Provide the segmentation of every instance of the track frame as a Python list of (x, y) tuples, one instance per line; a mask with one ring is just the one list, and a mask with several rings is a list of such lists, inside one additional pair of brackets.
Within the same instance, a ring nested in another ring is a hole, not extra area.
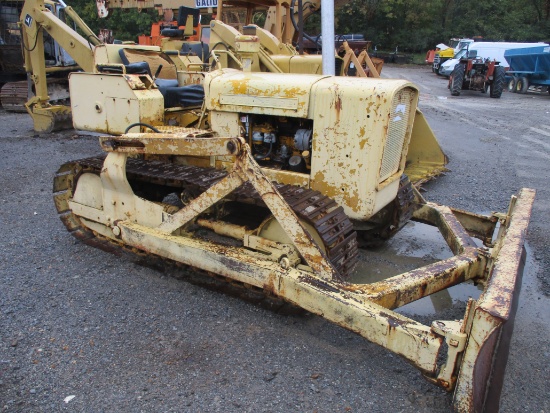
[[(249, 148), (243, 139), (200, 135), (187, 133), (133, 134), (101, 138), (102, 148), (108, 152), (100, 176), (102, 191), (102, 209), (83, 206), (69, 197), (66, 201), (74, 215), (92, 230), (102, 227), (101, 235), (127, 246), (259, 288), (331, 321), (403, 357), (420, 370), (428, 380), (454, 393), (454, 406), (457, 411), (483, 411), (493, 406), (500, 393), (503, 369), (499, 369), (498, 359), (506, 358), (509, 342), (506, 338), (511, 333), (524, 262), (523, 247), (535, 192), (524, 188), (512, 199), (507, 213), (482, 216), (427, 202), (417, 193), (418, 208), (412, 218), (438, 228), (455, 256), (373, 284), (353, 284), (343, 281), (330, 261), (250, 154)], [(242, 247), (224, 246), (189, 236), (185, 231), (185, 225), (198, 219), (200, 214), (246, 182), (250, 182), (280, 224), (307, 265), (289, 266), (287, 261), (275, 260), (252, 254)], [(127, 156), (143, 154), (211, 156), (234, 156), (235, 163), (228, 174), (176, 213), (171, 214), (134, 194), (126, 177)], [(486, 287), (479, 300), (470, 300), (462, 320), (436, 320), (427, 326), (391, 310), (469, 279), (483, 283)], [(487, 246), (478, 247), (472, 237), (483, 239)], [(58, 189), (71, 185), (56, 183)]]

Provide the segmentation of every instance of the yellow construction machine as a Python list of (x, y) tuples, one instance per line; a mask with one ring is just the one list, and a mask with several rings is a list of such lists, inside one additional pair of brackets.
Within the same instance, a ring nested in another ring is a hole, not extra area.
[[(408, 360), (430, 381), (454, 393), (454, 408), (461, 412), (484, 411), (498, 402), (523, 267), (523, 247), (535, 192), (525, 188), (512, 198), (508, 211), (484, 216), (428, 202), (416, 191), (404, 172), (411, 155), (411, 140), (419, 118), (417, 112), (418, 88), (406, 80), (321, 75), (253, 72), (254, 61), (260, 50), (260, 36), (239, 33), (233, 40), (243, 69), (223, 68), (205, 71), (182, 71), (157, 49), (116, 45), (92, 46), (69, 30), (53, 29), (59, 22), (46, 18), (42, 0), (29, 0), (22, 16), (32, 34), (45, 30), (55, 36), (66, 36), (67, 50), (89, 50), (88, 57), (79, 63), (85, 71), (72, 73), (69, 79), (74, 128), (105, 134), (99, 141), (106, 155), (73, 161), (61, 166), (54, 179), (54, 201), (61, 219), (71, 234), (91, 245), (109, 250), (126, 249), (191, 268), (238, 286), (289, 302), (352, 331)], [(380, 280), (375, 267), (368, 268), (358, 284), (356, 263), (364, 247), (379, 243), (393, 235), (412, 219), (438, 228), (453, 257)], [(427, 326), (392, 310), (467, 280), (485, 286), (481, 297), (469, 300), (462, 320), (435, 320)]]
[[(163, 40), (161, 48), (154, 46), (123, 46), (122, 56), (108, 57), (108, 49), (102, 46), (99, 40), (77, 14), (68, 6), (67, 13), (86, 36), (81, 36), (50, 11), (47, 2), (26, 1), (21, 17), (20, 25), (22, 29), (25, 54), (25, 68), (35, 85), (36, 95), (27, 102), (26, 107), (33, 119), (35, 131), (49, 132), (67, 127), (71, 121), (70, 106), (51, 103), (47, 87), (46, 68), (41, 39), (46, 34), (54, 38), (85, 72), (102, 72), (105, 62), (115, 61), (119, 71), (124, 69), (122, 63), (139, 63), (145, 60), (144, 55), (148, 54), (158, 60), (159, 50), (165, 53), (159, 63), (152, 63), (149, 67), (149, 75), (153, 75), (159, 66), (164, 67), (156, 77), (178, 80), (178, 86), (200, 83), (211, 66), (198, 56), (204, 49), (204, 43), (185, 40), (187, 36), (193, 33), (194, 22), (197, 18), (196, 10), (181, 6), (178, 21), (186, 23), (181, 39), (168, 38)], [(242, 69), (245, 53), (252, 71), (280, 73), (321, 73), (322, 61), (320, 55), (299, 55), (292, 46), (281, 41), (267, 30), (252, 26), (253, 36), (260, 44), (260, 48), (246, 49), (237, 49), (236, 38), (243, 35), (234, 28), (216, 19), (209, 24), (209, 48), (213, 67)], [(419, 184), (445, 171), (447, 159), (421, 112), (417, 109), (406, 165), (406, 171), (412, 182)], [(358, 57), (348, 48), (343, 60), (345, 68), (354, 61), (358, 75), (367, 76), (362, 67), (366, 61), (371, 76), (378, 76), (377, 71), (363, 53)], [(192, 117), (188, 111), (183, 115), (183, 119), (178, 119), (179, 112), (173, 110), (166, 122), (185, 126), (198, 117), (195, 111)], [(195, 90), (195, 96), (200, 96), (200, 91)], [(106, 70), (113, 71), (113, 66)]]
[[(223, 66), (239, 67), (238, 57), (228, 61), (223, 52), (229, 51), (239, 55), (235, 48), (234, 39), (237, 34), (243, 34), (243, 27), (255, 26), (255, 31), (260, 40), (261, 46), (255, 71), (265, 71), (287, 73), (321, 73), (321, 55), (304, 55), (300, 40), (300, 34), (307, 36), (299, 27), (303, 21), (320, 9), (320, 1), (308, 2), (299, 8), (295, 1), (290, 2), (277, 0), (218, 1), (213, 8), (211, 2), (206, 2), (210, 7), (193, 8), (202, 2), (165, 0), (161, 2), (149, 0), (130, 0), (123, 2), (115, 0), (96, 0), (99, 18), (108, 17), (111, 9), (123, 8), (156, 9), (161, 13), (171, 16), (177, 15), (178, 27), (190, 28), (185, 22), (188, 14), (194, 13), (194, 31), (185, 34), (183, 30), (166, 29), (160, 31), (161, 36), (154, 44), (160, 46), (162, 50), (198, 56), (206, 63), (211, 57), (209, 51), (216, 51), (218, 58), (223, 60)], [(347, 75), (349, 63), (352, 63), (350, 55), (353, 51), (344, 46), (348, 44), (344, 39), (340, 47), (339, 56), (335, 56), (338, 75)], [(364, 66), (368, 74), (374, 69), (366, 49), (353, 61), (361, 71)], [(207, 26), (199, 26), (200, 16), (204, 17), (206, 12), (215, 17)], [(262, 28), (254, 24), (260, 14), (266, 19)], [(384, 61), (378, 60), (376, 72), (380, 73)], [(190, 37), (199, 35), (200, 41), (189, 41)], [(167, 24), (172, 24), (173, 17), (169, 17)], [(340, 6), (343, 2), (337, 1), (335, 6)], [(313, 43), (318, 41), (310, 38)]]
[[(20, 16), (25, 0), (2, 0), (0, 7), (0, 101), (2, 108), (10, 111), (21, 112), (27, 111), (25, 104), (34, 96), (33, 83), (27, 79), (27, 73), (32, 71), (29, 61), (25, 62), (22, 51), (22, 35)], [(68, 81), (68, 72), (81, 70), (68, 52), (46, 33), (39, 38), (34, 38), (30, 46), (24, 45), (23, 50), (36, 54), (41, 53), (43, 60), (43, 66), (40, 64), (42, 89), (46, 88), (49, 104), (61, 104), (69, 100)], [(84, 24), (80, 19), (72, 20), (75, 15), (74, 10), (61, 0), (46, 0), (43, 6), (55, 16), (66, 24), (78, 26), (88, 34), (91, 44), (97, 44), (98, 40)], [(31, 56), (27, 52), (27, 57)]]
[[(33, 119), (34, 129), (39, 132), (48, 132), (65, 128), (71, 124), (70, 108), (63, 104), (51, 104), (50, 99), (51, 88), (48, 89), (48, 74), (61, 70), (78, 70), (93, 71), (93, 48), (101, 43), (98, 38), (71, 7), (67, 6), (60, 0), (48, 0), (39, 2), (25, 2), (22, 9), (19, 25), (22, 34), (21, 39), (24, 58), (24, 69), (34, 84), (34, 94), (25, 104), (27, 111)], [(45, 42), (46, 37), (55, 40), (55, 46), (66, 59), (70, 58), (72, 65), (59, 65), (62, 67), (52, 67), (46, 63)], [(73, 27), (66, 23), (67, 18), (71, 20), (75, 26), (81, 30), (83, 36), (77, 33)]]

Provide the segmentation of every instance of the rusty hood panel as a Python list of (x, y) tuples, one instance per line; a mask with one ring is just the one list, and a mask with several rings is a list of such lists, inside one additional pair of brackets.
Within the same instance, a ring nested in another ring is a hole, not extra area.
[(284, 74), (262, 73), (244, 73), (240, 71), (228, 69), (224, 69), (207, 74), (205, 78), (205, 96), (207, 109), (228, 112), (243, 112), (278, 116), (307, 117), (310, 101), (310, 93), (312, 85), (321, 80), (323, 76), (298, 74), (291, 76)]

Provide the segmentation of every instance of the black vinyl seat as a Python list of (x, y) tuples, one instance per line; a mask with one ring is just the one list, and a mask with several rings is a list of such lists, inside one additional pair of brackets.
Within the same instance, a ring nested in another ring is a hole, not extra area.
[[(138, 62), (125, 65), (125, 72), (128, 74), (146, 75), (150, 75), (150, 68), (147, 62)], [(100, 72), (112, 73), (121, 74), (123, 73), (123, 69), (119, 66), (115, 66), (108, 64), (103, 65), (98, 65), (97, 67)]]
[(176, 28), (166, 28), (161, 30), (161, 35), (167, 37), (175, 38), (179, 38), (183, 37), (184, 33), (184, 30)]
[(137, 62), (133, 63), (130, 63), (126, 65), (125, 64), (126, 72), (126, 73), (131, 74), (141, 74), (145, 75), (146, 74), (151, 75), (150, 67), (148, 63), (146, 62)]
[(124, 49), (122, 47), (119, 51), (119, 56), (121, 60), (125, 67), (127, 74), (147, 74), (150, 76), (152, 76), (149, 64), (145, 61), (141, 62), (137, 62), (131, 63), (128, 59), (124, 53)]
[[(201, 106), (204, 99), (204, 89), (202, 85), (196, 85), (178, 86), (178, 79), (162, 79), (158, 78), (154, 81), (164, 98), (164, 108)], [(119, 55), (126, 69), (126, 73), (131, 74), (147, 74), (152, 77), (149, 64), (146, 62), (140, 62), (130, 63), (123, 49), (119, 49)]]
[[(126, 59), (127, 63), (123, 62), (125, 73), (129, 74), (146, 75), (151, 76), (151, 72), (150, 67), (148, 63), (144, 61), (140, 62), (131, 63)], [(98, 65), (98, 70), (102, 72), (122, 74), (124, 70), (119, 66), (107, 64), (103, 65)]]
[(199, 84), (194, 85), (178, 86), (178, 81), (174, 79), (156, 79), (155, 83), (159, 89), (164, 98), (164, 108), (201, 106), (204, 99), (204, 86)]

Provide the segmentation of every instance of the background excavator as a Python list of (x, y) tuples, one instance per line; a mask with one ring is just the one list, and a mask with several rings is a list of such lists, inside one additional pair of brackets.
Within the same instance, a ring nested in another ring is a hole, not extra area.
[[(533, 190), (525, 189), (512, 198), (508, 211), (484, 216), (428, 202), (412, 186), (405, 169), (415, 162), (411, 151), (418, 122), (418, 89), (407, 80), (256, 71), (263, 43), (257, 27), (245, 27), (232, 40), (241, 67), (192, 68), (185, 54), (166, 55), (159, 47), (102, 44), (92, 45), (50, 12), (41, 0), (26, 1), (21, 17), (25, 44), (34, 71), (44, 66), (43, 55), (32, 56), (29, 45), (41, 44), (40, 34), (47, 32), (72, 54), (83, 71), (70, 73), (69, 80), (73, 124), (76, 129), (103, 133), (100, 144), (107, 155), (73, 161), (61, 166), (54, 179), (54, 201), (61, 219), (71, 234), (89, 244), (109, 251), (124, 248), (197, 269), (285, 300), (347, 328), (403, 357), (419, 369), (428, 380), (454, 393), (454, 409), (463, 412), (484, 411), (498, 403), (502, 377), (523, 267), (522, 251), (534, 196)], [(411, 219), (437, 227), (454, 256), (380, 281), (373, 267), (356, 282), (356, 263), (362, 248), (382, 242), (395, 234)], [(481, 297), (469, 300), (462, 320), (435, 320), (427, 326), (392, 310), (468, 279), (485, 286)], [(40, 98), (28, 106), (34, 115), (56, 114), (57, 110)], [(190, 32), (193, 16), (188, 16), (185, 30)]]
[[(147, 0), (126, 2), (97, 0), (98, 17), (104, 18), (110, 15), (110, 9), (122, 8), (129, 9), (156, 9), (162, 18), (159, 22), (153, 24), (150, 36), (143, 35), (139, 36), (139, 44), (160, 46), (164, 49), (173, 47), (168, 37), (177, 36), (177, 28), (182, 26), (185, 19), (178, 18), (182, 6), (184, 10), (195, 9), (197, 13), (194, 35), (189, 35), (188, 40), (199, 40), (205, 43), (209, 43), (211, 19), (220, 21), (240, 32), (245, 25), (258, 25), (277, 39), (278, 49), (267, 47), (268, 52), (272, 54), (303, 54), (305, 50), (310, 54), (319, 54), (322, 45), (320, 36), (313, 37), (304, 32), (304, 23), (309, 17), (320, 11), (320, 2), (305, 2), (294, 0), (290, 2), (277, 0), (234, 1), (214, 2), (202, 2), (198, 1), (176, 2), (169, 0), (160, 3)], [(348, 36), (336, 36), (337, 44), (337, 53), (341, 58), (352, 49), (356, 55), (361, 51), (359, 67), (366, 69), (366, 74), (370, 76), (373, 69), (370, 64), (374, 64), (379, 75), (383, 65), (383, 59), (369, 58), (368, 51), (371, 42), (363, 40), (352, 40), (348, 48)], [(336, 73), (347, 74), (347, 67), (341, 60), (336, 63)], [(335, 4), (336, 9), (345, 3), (339, 0)], [(206, 24), (198, 25), (201, 16)], [(358, 62), (353, 62), (352, 68)]]
[[(32, 82), (27, 77), (27, 72), (22, 51), (22, 45), (21, 30), (19, 24), (20, 15), (24, 4), (24, 0), (9, 0), (0, 2), (0, 102), (2, 107), (7, 110), (21, 112), (26, 112), (25, 104), (35, 93)], [(50, 103), (68, 103), (69, 96), (68, 89), (68, 72), (79, 69), (75, 61), (47, 32), (42, 38), (43, 46), (38, 47), (44, 54), (48, 93)], [(61, 20), (68, 24), (74, 12), (61, 1), (45, 1), (45, 7)]]
[[(36, 5), (20, 2), (18, 9), (21, 14), (17, 22), (6, 25), (13, 37), (19, 41), (18, 52), (22, 59), (22, 67), (12, 63), (10, 67), (29, 80), (6, 83), (2, 88), (1, 98), (3, 106), (13, 110), (25, 110), (32, 116), (35, 130), (39, 132), (49, 132), (71, 126), (70, 110), (68, 106), (69, 97), (68, 86), (68, 74), (73, 71), (92, 69), (92, 49), (101, 42), (72, 8), (66, 5), (60, 0), (47, 0), (39, 5), (40, 9), (29, 12), (28, 8)], [(74, 41), (76, 36), (84, 41), (85, 47)], [(77, 26), (83, 35), (79, 35), (76, 31)], [(11, 58), (15, 59), (16, 54), (12, 51)], [(34, 25), (34, 15), (38, 19)]]

